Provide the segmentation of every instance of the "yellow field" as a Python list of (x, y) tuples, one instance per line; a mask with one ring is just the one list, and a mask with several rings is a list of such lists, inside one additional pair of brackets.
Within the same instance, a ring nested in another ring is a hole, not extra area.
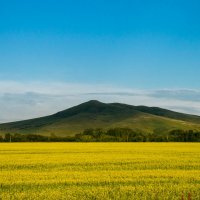
[(54, 199), (58, 200), (63, 199), (67, 199), (71, 200), (76, 199), (82, 200), (87, 199), (103, 200), (110, 199), (131, 199), (135, 200), (150, 199), (158, 199), (162, 200), (167, 199), (171, 200), (175, 199), (179, 200), (183, 199), (200, 199), (200, 143), (103, 143), (16, 143), (10, 144), (0, 143), (0, 199), (20, 199), (32, 199), (37, 200)]

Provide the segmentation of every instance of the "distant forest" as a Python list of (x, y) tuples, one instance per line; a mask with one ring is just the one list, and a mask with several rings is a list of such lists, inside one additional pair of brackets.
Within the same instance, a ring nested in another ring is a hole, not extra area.
[(110, 129), (105, 131), (105, 130), (98, 128), (100, 129), (87, 129), (85, 130), (81, 133), (74, 136), (59, 137), (53, 134), (51, 136), (47, 136), (32, 134), (12, 134), (8, 133), (3, 136), (0, 136), (0, 142), (200, 142), (200, 131), (188, 130), (173, 130), (168, 133), (162, 134), (161, 132), (160, 134), (156, 133), (143, 133), (137, 132), (129, 128), (116, 128)]

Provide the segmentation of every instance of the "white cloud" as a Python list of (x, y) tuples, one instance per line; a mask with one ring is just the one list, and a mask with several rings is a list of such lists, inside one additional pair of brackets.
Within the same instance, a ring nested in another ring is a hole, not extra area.
[(4, 81), (0, 81), (0, 122), (5, 122), (25, 119), (48, 115), (92, 99), (96, 99), (107, 103), (116, 102), (125, 103), (135, 105), (142, 105), (162, 107), (178, 111), (200, 115), (200, 90), (180, 89), (147, 90), (141, 90), (129, 88), (116, 87), (109, 85), (91, 85), (83, 84), (61, 83), (35, 82), (24, 82)]

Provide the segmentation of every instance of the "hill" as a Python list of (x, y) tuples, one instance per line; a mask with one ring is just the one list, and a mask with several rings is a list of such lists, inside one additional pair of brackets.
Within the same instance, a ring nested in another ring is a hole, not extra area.
[(180, 113), (156, 107), (139, 106), (135, 106), (117, 103), (112, 103), (108, 104), (100, 102), (95, 100), (92, 100), (87, 102), (71, 108), (65, 110), (49, 116), (33, 119), (15, 122), (0, 124), (0, 134), (11, 133), (32, 134), (49, 135), (54, 134), (59, 136), (63, 136), (72, 135), (79, 133), (88, 128), (101, 128), (106, 129), (118, 127), (127, 127), (140, 132), (147, 133), (151, 133), (155, 132), (159, 134), (165, 133), (171, 130), (178, 129), (182, 129), (187, 130), (191, 129), (196, 130), (200, 130), (200, 117), (198, 116)]

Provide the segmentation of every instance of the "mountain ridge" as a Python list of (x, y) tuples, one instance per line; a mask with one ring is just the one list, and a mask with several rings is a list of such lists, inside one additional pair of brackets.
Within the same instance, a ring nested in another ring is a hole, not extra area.
[(90, 128), (101, 128), (106, 129), (116, 127), (128, 127), (141, 132), (154, 132), (156, 131), (161, 133), (175, 129), (191, 129), (200, 130), (200, 116), (181, 113), (157, 107), (137, 106), (130, 105), (126, 104), (116, 103), (103, 103), (94, 99), (89, 101), (56, 113), (48, 116), (14, 122), (0, 124), (0, 134), (11, 133), (35, 134), (48, 135), (53, 134), (65, 136), (68, 135), (73, 135), (81, 132), (85, 129)]

